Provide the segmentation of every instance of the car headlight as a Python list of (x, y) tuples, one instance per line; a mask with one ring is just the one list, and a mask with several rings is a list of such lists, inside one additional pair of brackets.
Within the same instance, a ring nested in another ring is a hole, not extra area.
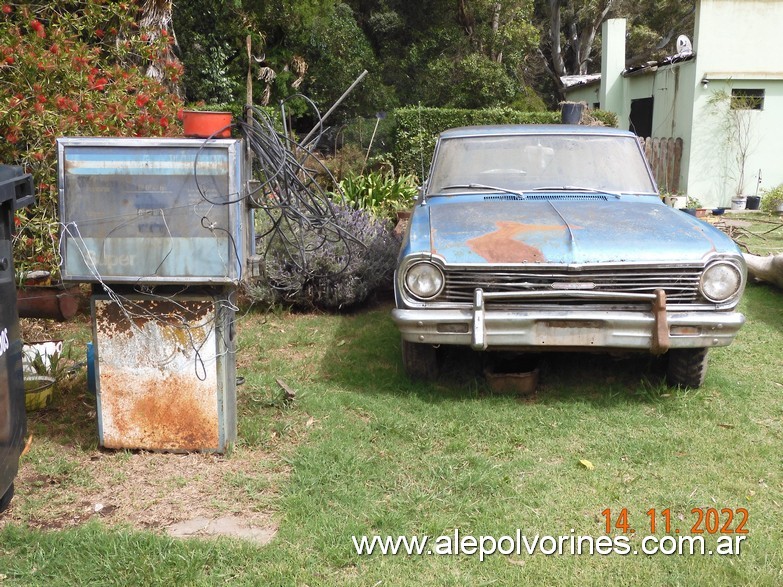
[(404, 281), (407, 291), (417, 298), (424, 300), (428, 300), (434, 298), (442, 291), (444, 284), (444, 277), (442, 271), (436, 266), (428, 262), (421, 261), (412, 265), (405, 271)]
[(700, 286), (702, 295), (707, 299), (712, 302), (718, 303), (727, 301), (738, 293), (742, 286), (743, 277), (740, 269), (733, 264), (726, 262), (719, 262), (708, 267), (703, 273)]

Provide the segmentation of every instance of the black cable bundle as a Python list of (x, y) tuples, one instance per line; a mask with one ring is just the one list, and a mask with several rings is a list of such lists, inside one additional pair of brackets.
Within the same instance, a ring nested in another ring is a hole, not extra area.
[[(317, 283), (323, 288), (339, 280), (341, 274), (349, 270), (356, 257), (366, 250), (366, 235), (353, 234), (353, 218), (346, 217), (348, 208), (340, 192), (328, 192), (318, 181), (318, 175), (325, 178), (327, 185), (338, 186), (332, 174), (306, 146), (296, 142), (285, 131), (279, 132), (266, 111), (250, 106), (252, 113), (251, 122), (239, 121), (238, 125), (254, 157), (253, 165), (260, 183), (248, 195), (257, 211), (259, 233), (255, 236), (259, 254), (263, 259), (262, 268), (266, 285), (276, 290), (284, 300), (293, 300), (305, 289)], [(318, 144), (318, 135), (308, 145)], [(306, 100), (317, 111), (311, 101), (303, 96), (297, 96)], [(281, 115), (285, 121), (285, 110)]]

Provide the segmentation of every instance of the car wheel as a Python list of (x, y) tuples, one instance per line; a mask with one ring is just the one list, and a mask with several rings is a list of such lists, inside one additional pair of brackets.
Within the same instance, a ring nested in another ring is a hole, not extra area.
[(669, 385), (696, 388), (700, 387), (704, 382), (707, 370), (708, 360), (708, 348), (696, 348), (694, 349), (675, 349), (668, 352), (667, 380)]
[(425, 381), (436, 378), (438, 374), (438, 353), (436, 348), (431, 345), (410, 342), (402, 339), (402, 352), (403, 364), (406, 373), (410, 379)]
[(14, 494), (14, 484), (12, 483), (9, 487), (5, 493), (0, 499), (0, 513), (4, 512), (9, 506)]

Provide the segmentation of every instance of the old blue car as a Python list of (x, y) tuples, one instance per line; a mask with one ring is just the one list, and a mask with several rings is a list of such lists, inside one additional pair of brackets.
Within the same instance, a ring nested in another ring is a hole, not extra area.
[(463, 345), (479, 351), (642, 351), (668, 357), (667, 377), (669, 384), (697, 387), (704, 383), (709, 348), (730, 345), (745, 320), (736, 308), (745, 287), (747, 271), (737, 244), (712, 225), (664, 204), (635, 134), (605, 127), (553, 125), (459, 127), (440, 134), (428, 178), (418, 198), (402, 246), (395, 278), (396, 307), (391, 314), (401, 334), (404, 369), (412, 379), (437, 377), (440, 345)]

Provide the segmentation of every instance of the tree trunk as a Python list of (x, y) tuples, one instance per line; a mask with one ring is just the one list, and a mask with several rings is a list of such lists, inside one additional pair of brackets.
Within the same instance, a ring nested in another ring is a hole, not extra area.
[(468, 38), (472, 43), (474, 35), (474, 28), (475, 20), (465, 0), (459, 0), (458, 9), (458, 21), (465, 31)]
[(165, 67), (167, 63), (179, 61), (172, 48), (177, 44), (172, 24), (172, 0), (139, 0), (139, 5), (141, 16), (139, 23), (140, 32), (147, 35), (150, 43), (157, 41), (164, 34), (172, 38), (172, 42), (168, 48), (149, 63), (146, 70), (147, 76), (167, 86), (171, 92), (183, 96), (181, 85), (177, 82), (167, 79)]
[(587, 73), (588, 66), (592, 52), (592, 50), (597, 32), (606, 18), (615, 0), (605, 0), (605, 4), (601, 10), (583, 31), (578, 40), (578, 59), (577, 66), (579, 74), (583, 75)]
[(783, 289), (783, 253), (779, 254), (766, 256), (759, 256), (748, 254), (743, 255), (747, 263), (749, 276), (754, 279), (771, 283), (782, 289)]
[(566, 75), (565, 63), (563, 58), (562, 47), (560, 39), (561, 33), (561, 0), (549, 0), (551, 12), (549, 34), (551, 50), (551, 57), (553, 70), (556, 77), (559, 78)]
[(502, 5), (499, 1), (493, 4), (492, 22), (491, 26), (492, 34), (492, 48), (491, 59), (498, 63), (502, 63), (502, 50), (497, 50), (497, 40), (500, 23), (500, 16)]

